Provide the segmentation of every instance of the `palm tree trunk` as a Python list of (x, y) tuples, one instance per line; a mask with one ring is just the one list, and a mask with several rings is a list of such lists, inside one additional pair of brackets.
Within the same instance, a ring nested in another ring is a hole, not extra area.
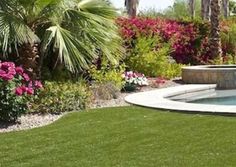
[(21, 45), (18, 50), (19, 56), (18, 61), (17, 59), (17, 64), (22, 65), (24, 69), (25, 69), (32, 79), (39, 79), (41, 74), (40, 73), (40, 62), (39, 57), (40, 59), (39, 53), (38, 44), (34, 44), (26, 43), (22, 45)]
[(125, 5), (127, 12), (129, 16), (129, 17), (134, 18), (132, 17), (136, 17), (137, 13), (137, 9), (139, 1), (140, 0), (125, 0)]
[(191, 18), (194, 19), (195, 17), (195, 0), (189, 0), (189, 7)]
[(229, 15), (229, 0), (222, 0), (222, 4), (224, 17), (225, 18), (227, 19)]
[(201, 14), (202, 20), (205, 20), (210, 21), (210, 6), (211, 0), (201, 0)]
[(212, 0), (211, 3), (211, 29), (210, 38), (209, 42), (210, 42), (211, 55), (213, 59), (218, 58), (222, 58), (221, 40), (220, 39), (220, 28), (219, 24), (220, 16), (221, 5), (220, 4), (220, 0)]

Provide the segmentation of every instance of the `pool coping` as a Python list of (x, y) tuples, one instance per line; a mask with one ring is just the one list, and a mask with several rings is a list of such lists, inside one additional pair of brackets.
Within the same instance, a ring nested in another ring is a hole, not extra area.
[(196, 66), (186, 66), (182, 67), (182, 70), (193, 70), (200, 71), (204, 70), (202, 71), (207, 70), (212, 71), (216, 71), (218, 72), (223, 70), (227, 71), (232, 70), (236, 70), (236, 65), (198, 65)]
[(191, 84), (187, 85), (183, 85), (179, 86), (160, 89), (158, 89), (150, 91), (137, 93), (132, 94), (125, 97), (125, 101), (131, 104), (152, 108), (177, 111), (190, 112), (215, 113), (224, 114), (236, 114), (236, 106), (222, 105), (211, 105), (205, 104), (187, 103), (178, 101), (174, 101), (167, 98), (167, 97), (181, 94), (194, 92), (206, 90), (215, 89), (216, 88), (216, 84)]

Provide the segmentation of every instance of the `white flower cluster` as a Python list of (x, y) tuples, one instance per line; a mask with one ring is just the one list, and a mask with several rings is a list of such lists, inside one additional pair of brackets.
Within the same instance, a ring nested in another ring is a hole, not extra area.
[(127, 71), (129, 72), (125, 72), (123, 75), (124, 78), (127, 84), (132, 84), (140, 86), (146, 86), (148, 85), (148, 81), (144, 74), (136, 73), (132, 71)]

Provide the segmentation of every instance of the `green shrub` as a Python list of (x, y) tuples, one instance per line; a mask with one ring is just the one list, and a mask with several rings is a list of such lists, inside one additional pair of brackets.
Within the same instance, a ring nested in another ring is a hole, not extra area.
[(101, 68), (102, 69), (97, 69), (97, 67), (96, 66), (92, 66), (89, 71), (90, 75), (93, 80), (91, 88), (92, 88), (93, 93), (93, 97), (96, 99), (108, 100), (116, 98), (119, 96), (120, 91), (123, 87), (125, 83), (125, 82), (122, 76), (125, 70), (125, 68), (124, 64), (119, 66), (108, 64), (107, 61), (102, 61)]
[(59, 112), (78, 111), (76, 110), (84, 109), (88, 106), (91, 100), (91, 93), (88, 87), (85, 83), (85, 82), (80, 81), (82, 82), (74, 82), (76, 83), (68, 82), (47, 82), (46, 81), (44, 90), (39, 94), (39, 96), (38, 100), (32, 102), (30, 111), (33, 112), (49, 112), (54, 113)]
[(170, 46), (168, 43), (164, 43), (159, 37), (139, 37), (136, 41), (135, 46), (131, 49), (128, 51), (128, 55), (125, 61), (126, 61), (126, 65), (131, 69), (129, 70), (137, 71), (146, 75), (147, 76), (151, 77), (155, 77), (159, 76), (167, 78), (172, 78), (178, 76), (180, 76), (181, 72), (181, 65), (175, 63), (174, 60), (170, 60), (170, 55), (171, 51)]
[(232, 58), (233, 58), (234, 62), (232, 62), (233, 64), (235, 63), (236, 47), (236, 24), (229, 21), (228, 25), (223, 26), (221, 33), (221, 41), (222, 45), (223, 53), (225, 53), (227, 54), (223, 56), (227, 57), (224, 59), (227, 60), (227, 61)]
[(116, 88), (120, 90), (123, 86), (124, 84), (124, 80), (122, 76), (125, 70), (125, 66), (123, 65), (115, 66), (111, 65), (107, 65), (107, 63), (103, 61), (101, 69), (98, 70), (96, 67), (97, 66), (92, 66), (89, 71), (90, 73), (90, 75), (94, 81), (94, 84), (100, 84), (113, 83)]

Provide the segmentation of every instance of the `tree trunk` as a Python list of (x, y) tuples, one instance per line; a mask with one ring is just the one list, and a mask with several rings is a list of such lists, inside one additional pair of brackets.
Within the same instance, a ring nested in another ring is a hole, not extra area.
[(201, 14), (202, 20), (205, 20), (210, 21), (210, 11), (211, 13), (210, 6), (211, 0), (201, 0)]
[(189, 0), (189, 9), (192, 20), (193, 19), (195, 18), (195, 0)]
[(224, 17), (225, 18), (227, 19), (229, 15), (229, 0), (222, 0), (222, 4)]
[(127, 12), (129, 16), (129, 17), (134, 18), (132, 17), (136, 17), (137, 13), (137, 9), (139, 1), (140, 0), (125, 0), (125, 5)]
[(220, 13), (221, 9), (220, 0), (212, 0), (211, 3), (211, 30), (209, 42), (210, 42), (211, 55), (213, 59), (218, 58), (222, 59), (222, 51), (221, 47), (220, 32), (219, 19), (220, 21)]
[(18, 60), (17, 58), (17, 63), (18, 65), (22, 65), (22, 67), (26, 70), (27, 74), (29, 74), (32, 79), (39, 79), (41, 74), (40, 75), (40, 71), (41, 65), (40, 67), (39, 53), (38, 44), (34, 44), (26, 43), (22, 45), (21, 45), (18, 50), (19, 56)]

